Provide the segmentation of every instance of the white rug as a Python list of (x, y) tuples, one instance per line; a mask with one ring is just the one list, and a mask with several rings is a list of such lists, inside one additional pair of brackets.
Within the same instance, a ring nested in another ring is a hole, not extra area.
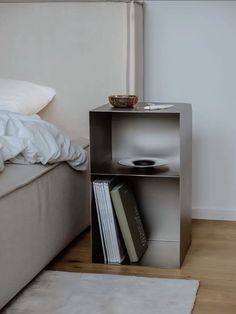
[(194, 305), (196, 295), (199, 284), (196, 280), (189, 280), (149, 278), (130, 276), (91, 274), (61, 272), (49, 271), (45, 271), (16, 298), (3, 312), (3, 314), (155, 314), (190, 314)]

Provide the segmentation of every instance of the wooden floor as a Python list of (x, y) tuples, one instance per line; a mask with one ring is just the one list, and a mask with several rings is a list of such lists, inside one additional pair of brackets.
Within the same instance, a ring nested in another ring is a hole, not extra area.
[(181, 269), (165, 269), (135, 266), (116, 266), (97, 264), (91, 264), (90, 259), (90, 238), (89, 231), (85, 233), (49, 265), (48, 269), (54, 270), (78, 272), (87, 272), (134, 275), (153, 277), (182, 278), (192, 278), (200, 281), (200, 285), (193, 314), (236, 314), (236, 222), (209, 221), (199, 220), (193, 221), (193, 238), (192, 245)]

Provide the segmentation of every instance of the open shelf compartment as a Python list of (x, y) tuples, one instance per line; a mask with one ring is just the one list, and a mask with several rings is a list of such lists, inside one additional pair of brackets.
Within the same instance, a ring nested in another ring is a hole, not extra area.
[[(175, 177), (179, 177), (180, 165), (180, 144), (179, 117), (179, 113), (156, 115), (158, 114), (146, 114), (142, 113), (134, 115), (127, 115), (122, 112), (118, 114), (113, 112), (108, 114), (98, 112), (90, 114), (92, 128), (90, 129), (91, 139), (91, 156), (94, 156), (91, 160), (91, 172), (95, 174), (129, 175)], [(150, 157), (165, 159), (168, 163), (168, 167), (139, 169), (140, 168), (131, 168), (117, 164), (119, 160), (129, 158), (140, 158)]]
[[(179, 184), (179, 178), (136, 177), (138, 178), (127, 176), (129, 177), (120, 177), (120, 182), (124, 182), (128, 183), (134, 193), (145, 229), (148, 241), (148, 249), (138, 264), (147, 266), (172, 267), (179, 267), (180, 263), (180, 255), (175, 252), (179, 252), (180, 242), (180, 224), (175, 221), (179, 221), (180, 213)], [(93, 196), (92, 209), (92, 215), (93, 219), (92, 224), (92, 256), (93, 262), (100, 263), (104, 262), (103, 256), (96, 209)], [(99, 177), (93, 175), (91, 179), (94, 180)], [(168, 251), (168, 255), (162, 253)]]

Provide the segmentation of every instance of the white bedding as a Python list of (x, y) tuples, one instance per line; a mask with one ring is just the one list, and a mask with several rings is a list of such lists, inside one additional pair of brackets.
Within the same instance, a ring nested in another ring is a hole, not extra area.
[(67, 161), (70, 166), (77, 170), (85, 170), (87, 165), (87, 156), (85, 150), (77, 143), (73, 143), (65, 133), (52, 124), (49, 123), (34, 116), (28, 116), (21, 114), (0, 110), (0, 171), (4, 170), (4, 163), (7, 162), (22, 164), (29, 164), (40, 163), (44, 165), (50, 162), (50, 164), (62, 161)]

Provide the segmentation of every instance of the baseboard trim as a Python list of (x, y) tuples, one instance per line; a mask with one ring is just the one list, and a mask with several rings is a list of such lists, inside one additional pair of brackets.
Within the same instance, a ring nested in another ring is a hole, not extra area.
[(236, 221), (236, 210), (225, 210), (207, 209), (192, 209), (192, 218), (195, 219), (217, 220), (234, 221)]

